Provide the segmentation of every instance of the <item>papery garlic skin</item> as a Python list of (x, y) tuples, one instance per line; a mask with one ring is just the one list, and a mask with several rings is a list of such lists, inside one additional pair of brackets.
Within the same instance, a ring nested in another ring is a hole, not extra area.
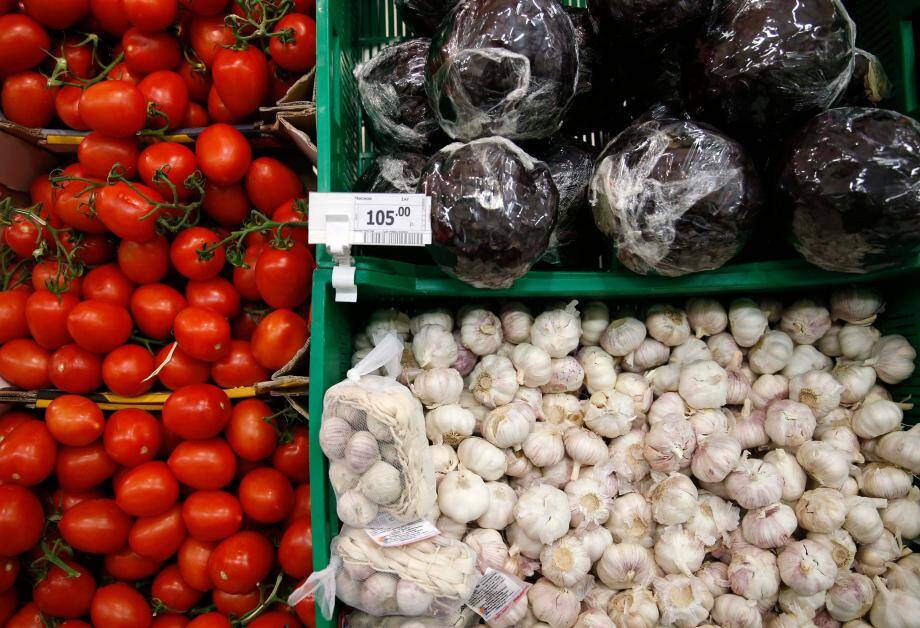
[(580, 531), (576, 529), (575, 533), (581, 540), (588, 554), (592, 564), (596, 563), (601, 557), (606, 549), (613, 544), (613, 540), (611, 532), (604, 527), (600, 526), (595, 528), (587, 528)]
[(590, 430), (574, 426), (567, 429), (563, 436), (563, 440), (566, 452), (575, 463), (572, 474), (573, 480), (578, 478), (579, 470), (582, 465), (597, 465), (607, 461), (609, 456), (606, 444), (602, 438)]
[(572, 587), (586, 576), (591, 567), (591, 562), (587, 552), (580, 539), (573, 535), (569, 534), (544, 547), (540, 555), (541, 567), (541, 574), (559, 587)]
[(849, 533), (840, 528), (830, 533), (807, 532), (806, 539), (817, 542), (830, 552), (832, 557), (837, 565), (839, 570), (849, 570), (854, 564), (857, 550), (856, 545)]
[(704, 544), (708, 550), (715, 549), (727, 535), (739, 527), (739, 508), (732, 503), (713, 494), (704, 494), (699, 497), (698, 507), (689, 522), (684, 525), (685, 529), (691, 533)]
[(870, 356), (870, 361), (866, 364), (871, 364), (877, 372), (879, 379), (888, 384), (898, 384), (909, 378), (914, 371), (917, 352), (907, 339), (900, 335), (892, 335), (880, 338), (873, 347)]
[(642, 373), (648, 370), (667, 363), (671, 353), (669, 348), (662, 343), (651, 338), (645, 338), (636, 349), (622, 358), (620, 365), (624, 371), (634, 373)]
[(443, 443), (454, 447), (473, 434), (476, 422), (474, 415), (468, 410), (457, 404), (450, 404), (441, 406), (430, 411), (425, 415), (426, 429), (426, 435), (431, 442), (437, 444)]
[(840, 398), (842, 404), (854, 404), (864, 399), (868, 394), (876, 382), (876, 371), (870, 366), (864, 366), (864, 364), (839, 361), (837, 365), (831, 372), (834, 377), (843, 387)]
[(674, 347), (684, 343), (690, 336), (690, 326), (685, 313), (681, 310), (668, 305), (658, 304), (649, 308), (646, 318), (645, 323), (649, 335), (656, 340), (669, 347)]
[(535, 466), (543, 468), (551, 466), (561, 461), (565, 455), (565, 445), (562, 437), (563, 429), (558, 425), (542, 422), (537, 422), (522, 444), (523, 452)]
[(513, 522), (513, 509), (517, 500), (517, 494), (509, 485), (498, 481), (488, 481), (486, 485), (490, 497), (488, 510), (476, 520), (477, 525), (482, 529), (503, 530)]
[(378, 506), (364, 495), (363, 492), (353, 488), (338, 496), (336, 507), (337, 515), (340, 521), (346, 525), (358, 528), (363, 528), (370, 524), (378, 515)]
[(875, 452), (882, 459), (895, 464), (915, 474), (920, 473), (920, 429), (916, 425), (909, 430), (905, 431), (897, 431), (887, 434), (879, 439)]
[(781, 503), (777, 503), (764, 507), (748, 511), (742, 520), (742, 533), (747, 542), (762, 549), (767, 549), (785, 546), (798, 526), (796, 515), (792, 508)]
[(751, 410), (748, 404), (745, 404), (741, 412), (735, 414), (735, 420), (734, 424), (730, 429), (729, 434), (738, 440), (744, 449), (751, 449), (767, 445), (770, 441), (769, 437), (766, 433), (765, 428), (766, 413), (762, 410)]
[(548, 423), (562, 425), (579, 424), (583, 421), (584, 411), (581, 402), (577, 396), (566, 393), (549, 393), (542, 396), (542, 412), (544, 420)]
[(794, 303), (784, 310), (780, 324), (780, 328), (791, 336), (797, 344), (813, 344), (823, 336), (831, 326), (830, 312), (824, 307), (809, 299), (803, 299)]
[(869, 614), (872, 625), (877, 628), (913, 628), (920, 613), (920, 598), (907, 592), (895, 589), (889, 589), (881, 578), (875, 577), (874, 582), (878, 591)]
[(502, 309), (500, 315), (500, 321), (504, 339), (513, 344), (520, 344), (529, 340), (533, 318), (528, 308), (520, 303), (515, 302), (506, 304)]
[(429, 452), (433, 462), (436, 478), (440, 479), (444, 474), (457, 468), (459, 460), (453, 447), (445, 444), (434, 444), (429, 446)]
[(730, 591), (730, 584), (728, 578), (728, 565), (724, 563), (716, 561), (705, 561), (700, 569), (696, 572), (695, 576), (701, 580), (706, 586), (712, 596), (717, 597)]
[(750, 299), (744, 298), (732, 302), (729, 309), (729, 320), (731, 334), (738, 345), (742, 347), (751, 347), (757, 343), (767, 329), (768, 323), (766, 316), (756, 303)]
[(442, 513), (458, 523), (464, 524), (477, 519), (486, 513), (489, 509), (490, 495), (488, 488), (482, 478), (472, 471), (462, 468), (447, 473), (438, 485), (438, 506)]
[(344, 452), (344, 459), (347, 465), (355, 472), (359, 474), (363, 474), (380, 459), (380, 450), (378, 442), (370, 432), (364, 431), (359, 431), (354, 433), (346, 445)]
[(872, 606), (875, 598), (875, 586), (870, 578), (861, 574), (847, 572), (838, 574), (836, 581), (826, 594), (826, 606), (829, 613), (835, 620), (843, 622), (858, 619), (867, 613)]
[(606, 392), (596, 391), (589, 399), (584, 402), (584, 425), (597, 434), (606, 438), (615, 438), (629, 432), (636, 415), (634, 402), (631, 397), (613, 390)]
[(584, 346), (598, 346), (601, 338), (610, 323), (610, 315), (608, 307), (604, 304), (599, 302), (590, 302), (583, 307), (581, 313), (581, 335), (580, 344)]
[(912, 486), (912, 477), (903, 470), (893, 465), (881, 463), (871, 463), (861, 468), (857, 478), (860, 490), (864, 494), (871, 497), (890, 499), (897, 499), (907, 496)]
[(834, 291), (830, 298), (830, 308), (832, 317), (836, 320), (840, 320), (854, 324), (871, 325), (876, 319), (877, 314), (884, 310), (884, 304), (879, 293), (875, 289), (858, 286), (853, 286)]
[(886, 571), (888, 563), (895, 561), (902, 556), (903, 547), (900, 541), (888, 531), (884, 530), (878, 539), (873, 542), (860, 545), (856, 553), (855, 571), (871, 576), (881, 575)]
[(529, 537), (517, 523), (513, 523), (505, 529), (506, 537), (510, 545), (510, 549), (512, 553), (519, 553), (524, 556), (531, 559), (538, 560), (544, 544), (538, 539)]
[(645, 437), (643, 454), (651, 469), (668, 473), (677, 471), (690, 465), (696, 446), (696, 438), (692, 427), (688, 421), (682, 419), (660, 423), (651, 428)]
[(537, 388), (548, 383), (552, 377), (553, 373), (550, 355), (543, 350), (526, 342), (516, 345), (510, 357), (517, 372), (517, 382), (522, 386)]
[(453, 333), (453, 337), (457, 347), (457, 359), (449, 366), (455, 369), (464, 377), (470, 374), (478, 361), (478, 356), (462, 345), (460, 333), (457, 329)]
[(789, 380), (789, 398), (809, 406), (817, 418), (821, 418), (840, 405), (842, 395), (845, 389), (831, 374), (823, 371), (810, 371)]
[(561, 490), (545, 485), (538, 485), (524, 491), (520, 496), (514, 508), (515, 521), (521, 526), (523, 532), (547, 545), (560, 538), (568, 531), (571, 519), (568, 498)]
[[(687, 419), (692, 426), (699, 444), (713, 435), (728, 435), (735, 423), (734, 416), (725, 408), (719, 409), (707, 409), (694, 411)], [(650, 423), (654, 424), (651, 420)]]
[(647, 418), (650, 425), (654, 425), (660, 422), (675, 419), (688, 418), (690, 412), (683, 398), (677, 392), (667, 392), (658, 397), (652, 404), (647, 414)]
[(765, 430), (773, 443), (779, 447), (795, 448), (810, 440), (814, 432), (816, 424), (815, 416), (809, 407), (804, 404), (789, 400), (782, 400), (772, 402), (766, 411)]
[(632, 543), (619, 543), (607, 547), (596, 566), (597, 575), (604, 584), (614, 590), (632, 589), (649, 585), (655, 575), (655, 562), (649, 550), (642, 546)]
[(795, 345), (792, 356), (782, 371), (782, 375), (788, 379), (805, 373), (812, 370), (825, 371), (830, 371), (833, 366), (833, 360), (811, 345)]
[(831, 533), (842, 527), (845, 520), (847, 509), (845, 498), (839, 491), (829, 488), (818, 488), (804, 492), (800, 499), (796, 502), (795, 509), (798, 520), (799, 526), (811, 532)]
[(760, 628), (762, 624), (762, 618), (756, 602), (733, 594), (726, 594), (715, 598), (711, 614), (714, 621), (723, 628)]
[(328, 416), (323, 418), (320, 428), (319, 440), (322, 451), (330, 460), (337, 460), (344, 457), (345, 447), (355, 432), (350, 424), (343, 419), (333, 416)]
[(452, 366), (459, 356), (457, 344), (451, 331), (439, 325), (426, 324), (413, 336), (412, 343), (413, 353), (420, 367), (425, 368), (448, 368)]
[(858, 325), (848, 324), (842, 327), (839, 332), (838, 337), (842, 356), (851, 360), (865, 360), (870, 357), (872, 349), (877, 341), (881, 337), (881, 333), (874, 327)]
[(488, 408), (494, 408), (511, 402), (518, 388), (517, 373), (510, 359), (495, 355), (485, 355), (469, 376), (469, 389), (473, 394), (477, 401)]
[(521, 401), (515, 401), (490, 411), (480, 426), (480, 431), (484, 438), (497, 447), (502, 449), (521, 446), (535, 424), (537, 419), (533, 407)]
[(823, 431), (820, 437), (821, 441), (830, 444), (836, 449), (847, 454), (849, 462), (863, 463), (864, 459), (860, 451), (860, 445), (859, 440), (855, 433), (846, 425), (842, 425), (829, 428)]
[(885, 508), (881, 510), (880, 514), (884, 527), (895, 535), (899, 535), (904, 541), (916, 539), (920, 534), (920, 488), (913, 486), (907, 497), (890, 500)]
[(724, 368), (728, 366), (737, 355), (741, 353), (741, 348), (735, 341), (732, 335), (727, 332), (722, 332), (707, 339), (706, 343), (711, 353), (711, 359), (715, 361)]
[(728, 325), (728, 315), (725, 309), (717, 300), (705, 298), (690, 298), (686, 305), (687, 318), (692, 330), (697, 338), (716, 335), (724, 331)]
[(483, 356), (488, 356), (495, 353), (501, 346), (503, 339), (501, 321), (492, 313), (486, 310), (477, 308), (467, 311), (460, 319), (460, 331), (462, 344), (476, 355)]
[(777, 468), (768, 462), (749, 458), (743, 458), (735, 469), (726, 477), (725, 483), (728, 493), (734, 501), (744, 508), (751, 509), (763, 507), (778, 502), (782, 494), (782, 478)]
[(558, 587), (546, 578), (540, 578), (529, 590), (527, 596), (532, 610), (536, 618), (552, 626), (567, 627), (573, 626), (576, 621), (581, 608), (580, 603), (581, 596), (577, 595), (574, 590)]
[(588, 392), (592, 394), (596, 392), (610, 391), (615, 388), (617, 375), (614, 358), (597, 346), (589, 346), (582, 349), (577, 353), (576, 357), (584, 372), (584, 384)]
[(615, 390), (628, 395), (633, 399), (637, 413), (644, 413), (648, 411), (653, 400), (653, 393), (647, 381), (642, 375), (630, 373), (622, 373), (618, 376)]
[(437, 308), (420, 313), (410, 319), (409, 332), (414, 336), (418, 335), (425, 326), (432, 326), (439, 327), (448, 332), (453, 331), (454, 321), (451, 311), (445, 308)]
[(821, 441), (808, 441), (798, 448), (796, 452), (796, 459), (806, 472), (823, 486), (839, 489), (843, 486), (849, 474), (850, 465), (848, 455)]
[(754, 408), (759, 409), (765, 409), (774, 401), (787, 398), (789, 390), (789, 381), (784, 375), (766, 374), (757, 378), (751, 386), (751, 391), (749, 397)]
[(531, 330), (531, 344), (546, 351), (553, 358), (562, 358), (573, 352), (578, 346), (581, 334), (581, 326), (578, 312), (576, 308), (577, 301), (573, 301), (564, 309), (549, 310), (537, 316), (534, 320)]
[(702, 564), (705, 553), (705, 548), (702, 542), (693, 534), (680, 526), (670, 526), (660, 531), (654, 547), (655, 562), (668, 574), (684, 574), (688, 575), (698, 570)]
[(645, 435), (643, 431), (635, 429), (620, 437), (614, 438), (608, 447), (609, 461), (609, 466), (617, 475), (621, 482), (631, 483), (640, 481), (649, 474), (650, 468), (644, 456), (644, 445)]
[(700, 442), (693, 456), (691, 463), (691, 469), (694, 476), (705, 482), (721, 482), (733, 471), (740, 461), (742, 452), (741, 444), (734, 438), (726, 434), (716, 434)]
[(673, 348), (670, 352), (669, 362), (673, 364), (683, 365), (698, 361), (708, 360), (712, 360), (712, 353), (706, 343), (699, 338), (691, 337), (684, 343)]
[(640, 493), (627, 493), (615, 499), (610, 508), (610, 515), (605, 526), (611, 533), (615, 542), (620, 543), (636, 543), (649, 548), (654, 544), (652, 536), (655, 526), (651, 511), (651, 506)]
[(635, 589), (631, 591), (623, 591), (614, 596), (608, 603), (607, 609), (608, 615), (618, 628), (626, 627), (631, 628), (654, 628), (659, 625), (660, 616), (658, 607), (652, 594), (648, 589)]
[(653, 580), (653, 588), (660, 613), (660, 626), (674, 626), (680, 628), (691, 628), (700, 624), (706, 619), (714, 603), (713, 598), (704, 584), (697, 578), (691, 575), (682, 575), (670, 574)]
[(794, 350), (793, 340), (785, 332), (774, 330), (769, 330), (761, 338), (749, 351), (748, 357), (751, 368), (756, 374), (774, 374), (784, 369), (792, 358)]
[(567, 356), (562, 358), (552, 360), (551, 363), (552, 374), (549, 382), (541, 387), (542, 392), (548, 394), (556, 393), (575, 392), (579, 390), (583, 384), (585, 375), (584, 370), (577, 360), (577, 359), (571, 356)]
[(392, 308), (385, 308), (376, 310), (371, 314), (368, 325), (365, 329), (365, 333), (368, 338), (373, 339), (377, 334), (382, 335), (387, 332), (392, 331), (396, 333), (401, 341), (406, 341), (410, 332), (410, 320), (407, 314)]
[(683, 366), (680, 377), (679, 392), (690, 407), (695, 409), (718, 408), (726, 405), (727, 391), (727, 376), (725, 370), (714, 361), (701, 361)]
[(771, 552), (752, 547), (743, 549), (733, 550), (728, 570), (728, 576), (732, 592), (747, 599), (757, 601), (772, 598), (778, 594), (780, 583), (780, 577), (775, 557)]
[(613, 320), (600, 338), (600, 345), (609, 354), (616, 357), (623, 357), (635, 350), (646, 337), (647, 331), (644, 323), (634, 318), (627, 317)]
[(484, 480), (493, 481), (500, 479), (504, 474), (507, 467), (505, 453), (484, 439), (476, 437), (470, 437), (461, 442), (457, 449), (458, 456), (461, 464)]
[(786, 502), (793, 502), (799, 499), (805, 491), (807, 480), (807, 475), (793, 455), (790, 454), (783, 449), (774, 449), (765, 454), (763, 460), (774, 465), (779, 472), (783, 482), (783, 487), (781, 499)]
[(677, 473), (659, 479), (649, 493), (647, 498), (652, 507), (653, 518), (660, 524), (667, 525), (674, 525), (684, 523), (690, 520), (697, 508), (698, 492), (692, 481), (685, 475)]
[(864, 404), (854, 412), (851, 421), (852, 430), (861, 438), (872, 439), (900, 429), (903, 418), (903, 411), (899, 405), (889, 400), (876, 400)]
[(801, 595), (812, 595), (830, 588), (836, 579), (838, 568), (832, 557), (831, 553), (821, 544), (808, 540), (790, 542), (778, 556), (777, 563), (781, 579), (788, 586)]

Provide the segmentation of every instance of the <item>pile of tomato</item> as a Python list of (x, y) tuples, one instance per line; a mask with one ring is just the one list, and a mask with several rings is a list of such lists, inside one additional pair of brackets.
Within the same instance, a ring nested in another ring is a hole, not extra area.
[[(306, 159), (281, 146), (259, 153), (242, 131), (261, 106), (274, 102), (315, 63), (313, 0), (20, 0), (0, 0), (0, 72), (3, 115), (27, 127), (65, 126), (87, 132), (75, 156), (36, 178), (27, 194), (0, 195), (0, 387), (53, 391), (46, 409), (0, 408), (0, 626), (135, 628), (251, 626), (255, 628), (313, 626), (314, 614), (310, 598), (291, 608), (284, 601), (312, 570), (307, 422), (283, 400), (229, 397), (227, 389), (253, 386), (297, 362), (309, 340), (309, 301), (314, 260), (307, 238)], [(149, 411), (149, 402), (103, 405), (103, 399), (140, 396), (152, 392), (169, 392), (161, 411)], [(170, 140), (170, 131), (180, 127), (205, 127), (190, 145)]]

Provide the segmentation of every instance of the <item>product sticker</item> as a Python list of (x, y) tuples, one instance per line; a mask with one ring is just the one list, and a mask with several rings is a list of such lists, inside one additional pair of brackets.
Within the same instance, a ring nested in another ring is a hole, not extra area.
[(506, 612), (527, 593), (530, 585), (506, 573), (488, 568), (468, 601), (466, 605), (488, 622), (492, 621), (502, 616)]
[(310, 193), (309, 242), (313, 244), (326, 244), (333, 248), (350, 245), (424, 246), (432, 243), (431, 222), (431, 199), (423, 194)]
[(364, 530), (374, 542), (383, 547), (394, 547), (407, 545), (439, 535), (439, 531), (431, 522), (424, 520), (403, 524), (387, 513), (382, 513)]

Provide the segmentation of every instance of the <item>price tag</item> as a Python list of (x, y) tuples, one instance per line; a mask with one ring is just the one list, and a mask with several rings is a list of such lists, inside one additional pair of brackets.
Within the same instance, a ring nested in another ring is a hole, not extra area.
[(530, 585), (506, 573), (489, 568), (484, 574), (466, 605), (488, 622), (492, 621), (500, 617), (510, 609), (529, 589)]
[(310, 193), (309, 233), (310, 243), (325, 244), (335, 247), (351, 245), (424, 246), (432, 243), (431, 224), (431, 198), (420, 194), (360, 194)]
[(408, 545), (415, 542), (431, 538), (440, 534), (439, 530), (431, 523), (425, 520), (420, 520), (404, 524), (385, 513), (377, 517), (365, 530), (366, 534), (377, 544), (384, 547), (394, 547)]

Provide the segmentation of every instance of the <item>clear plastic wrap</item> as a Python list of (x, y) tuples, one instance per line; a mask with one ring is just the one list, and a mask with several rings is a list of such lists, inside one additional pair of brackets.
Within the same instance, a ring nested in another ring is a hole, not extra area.
[(444, 535), (402, 546), (383, 548), (370, 539), (363, 531), (344, 525), (338, 536), (333, 539), (330, 547), (331, 559), (328, 568), (313, 573), (301, 587), (294, 591), (289, 599), (292, 604), (312, 594), (324, 616), (331, 619), (335, 598), (354, 608), (374, 616), (433, 617), (455, 618), (472, 594), (481, 577), (476, 565), (477, 555), (468, 545)]
[(480, 617), (468, 608), (464, 608), (452, 615), (438, 618), (394, 616), (384, 618), (376, 617), (359, 611), (348, 615), (348, 628), (469, 628), (480, 625)]
[(854, 273), (865, 273), (895, 266), (916, 253), (920, 244), (920, 123), (896, 112), (867, 108), (838, 108), (819, 114), (797, 135), (785, 160), (780, 180), (780, 193), (791, 212), (791, 229), (796, 248), (809, 262), (827, 270)]
[(355, 183), (354, 190), (358, 192), (383, 193), (401, 193), (412, 194), (416, 192), (421, 174), (429, 159), (422, 154), (400, 152), (402, 153), (385, 154), (377, 156)]
[(461, 4), (441, 25), (433, 39), (428, 62), (429, 98), (443, 130), (453, 139), (468, 140), (491, 135), (499, 135), (514, 139), (538, 139), (548, 137), (558, 130), (575, 96), (578, 83), (579, 63), (575, 32), (570, 18), (556, 0), (480, 0)]
[(369, 60), (356, 68), (355, 75), (362, 104), (367, 116), (375, 143), (383, 147), (424, 152), (440, 141), (441, 133), (439, 124), (429, 106), (425, 85), (425, 64), (432, 40), (425, 38), (418, 38), (405, 41), (382, 49)]
[(588, 5), (599, 33), (609, 41), (616, 42), (625, 42), (631, 45), (656, 50), (659, 44), (674, 42), (685, 37), (692, 36), (709, 13), (713, 0), (591, 0)]
[(376, 375), (365, 375), (356, 381), (349, 379), (330, 387), (324, 397), (320, 444), (330, 463), (330, 481), (337, 496), (337, 512), (341, 522), (354, 527), (368, 527), (382, 516), (389, 515), (387, 522), (406, 523), (422, 519), (431, 512), (435, 504), (436, 492), (434, 470), (425, 433), (425, 421), (421, 404), (406, 387), (390, 378)]
[(846, 89), (840, 96), (835, 104), (837, 106), (871, 107), (877, 106), (891, 96), (891, 84), (880, 60), (875, 55), (857, 48), (855, 59), (855, 68), (851, 79)]
[(460, 0), (395, 0), (401, 14), (415, 29), (417, 33), (425, 35), (433, 33), (444, 18)]
[(532, 157), (506, 138), (493, 137), (462, 144), (458, 143), (447, 146), (432, 158), (421, 178), (419, 191), (432, 197), (433, 256), (442, 267), (463, 281), (480, 288), (505, 288), (524, 275), (546, 250), (556, 219), (559, 195), (548, 166)]
[(855, 61), (855, 26), (840, 0), (726, 0), (716, 9), (696, 44), (696, 54), (686, 75), (688, 89), (695, 108), (701, 117), (736, 139), (769, 145), (780, 132), (831, 106), (850, 81)]
[(656, 111), (658, 117), (637, 122), (612, 141), (601, 156), (590, 187), (589, 196), (597, 226), (614, 241), (620, 261), (631, 270), (640, 274), (680, 275), (719, 268), (732, 258), (746, 242), (762, 204), (761, 188), (752, 164), (739, 144), (714, 130), (686, 120), (674, 119)]

